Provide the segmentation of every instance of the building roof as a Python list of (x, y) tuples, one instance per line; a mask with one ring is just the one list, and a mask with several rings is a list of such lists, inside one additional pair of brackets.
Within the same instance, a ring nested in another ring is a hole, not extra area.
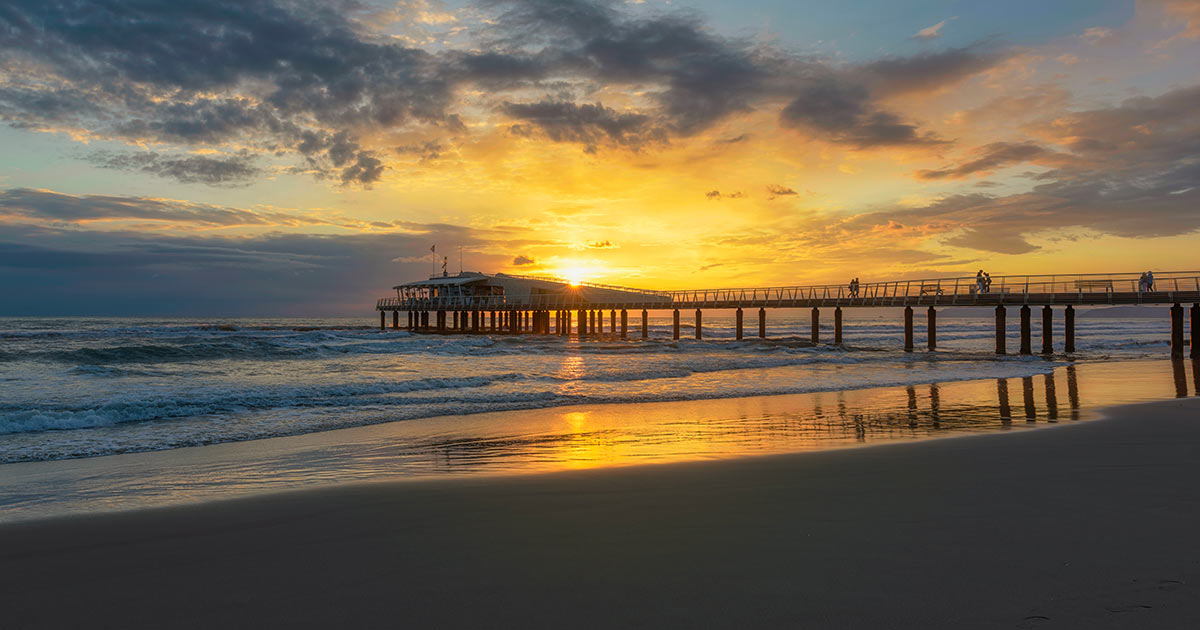
[(393, 287), (393, 289), (411, 288), (418, 287), (435, 287), (462, 286), (487, 280), (490, 276), (477, 272), (464, 272), (454, 276), (434, 277), (426, 280), (416, 281), (399, 285)]

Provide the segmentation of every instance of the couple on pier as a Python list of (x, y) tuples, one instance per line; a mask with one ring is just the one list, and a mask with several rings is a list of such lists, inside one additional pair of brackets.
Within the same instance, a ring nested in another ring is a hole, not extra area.
[(1138, 292), (1147, 292), (1154, 291), (1154, 277), (1152, 271), (1146, 271), (1139, 277)]
[(976, 293), (989, 293), (992, 281), (990, 274), (984, 272), (982, 269), (977, 272), (976, 281)]

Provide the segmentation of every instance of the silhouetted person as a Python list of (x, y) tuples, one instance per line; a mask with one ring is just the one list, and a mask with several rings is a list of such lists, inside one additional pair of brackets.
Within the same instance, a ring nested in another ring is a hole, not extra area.
[(985, 288), (984, 283), (984, 273), (982, 269), (977, 272), (976, 281), (976, 293), (983, 293)]
[(1153, 272), (1148, 270), (1145, 275), (1146, 281), (1146, 291), (1154, 291), (1154, 279)]

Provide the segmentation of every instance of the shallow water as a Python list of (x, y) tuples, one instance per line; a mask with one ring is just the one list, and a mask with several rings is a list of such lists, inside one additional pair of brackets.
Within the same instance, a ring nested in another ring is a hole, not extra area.
[[(79, 459), (5, 464), (0, 479), (0, 521), (174, 504), (341, 483), (534, 472), (726, 458), (840, 448), (979, 433), (1035, 429), (1094, 418), (1096, 410), (1111, 405), (1196, 395), (1200, 382), (1194, 363), (1160, 359), (1066, 365), (1038, 375), (788, 395), (628, 404), (596, 404), (442, 417), (202, 447)], [(300, 410), (296, 421), (305, 422), (305, 413), (328, 413), (323, 410)]]
[[(972, 379), (1040, 376), (1068, 363), (1068, 357), (994, 357), (991, 318), (955, 317), (952, 309), (941, 310), (937, 352), (903, 353), (900, 311), (893, 309), (848, 310), (844, 346), (810, 345), (808, 311), (770, 311), (768, 339), (734, 340), (730, 313), (705, 313), (705, 339), (670, 340), (670, 318), (652, 316), (650, 340), (606, 338), (588, 340), (532, 335), (416, 335), (398, 331), (380, 332), (370, 320), (252, 320), (0, 319), (0, 462), (53, 460), (231, 442), (398, 421), (412, 424), (418, 436), (425, 419), (441, 416), (574, 405), (689, 400), (843, 390)], [(1165, 356), (1168, 336), (1166, 318), (1123, 320), (1089, 318), (1083, 311), (1078, 321), (1078, 351), (1069, 360), (1083, 363)], [(1016, 313), (1010, 314), (1009, 347), (1016, 350)], [(824, 314), (823, 339), (832, 339), (831, 313)], [(918, 345), (924, 345), (923, 322), (918, 321)], [(630, 330), (641, 330), (635, 312)]]

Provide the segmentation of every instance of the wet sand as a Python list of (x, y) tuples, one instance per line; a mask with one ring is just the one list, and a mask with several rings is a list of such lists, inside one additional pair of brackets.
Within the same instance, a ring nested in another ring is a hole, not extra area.
[(754, 627), (873, 628), (1193, 628), (1200, 614), (1200, 402), (1192, 398), (1118, 408), (1106, 419), (1051, 428), (791, 455), (532, 475), (353, 485), (157, 509), (0, 525), (0, 584), (7, 627), (379, 627)]

